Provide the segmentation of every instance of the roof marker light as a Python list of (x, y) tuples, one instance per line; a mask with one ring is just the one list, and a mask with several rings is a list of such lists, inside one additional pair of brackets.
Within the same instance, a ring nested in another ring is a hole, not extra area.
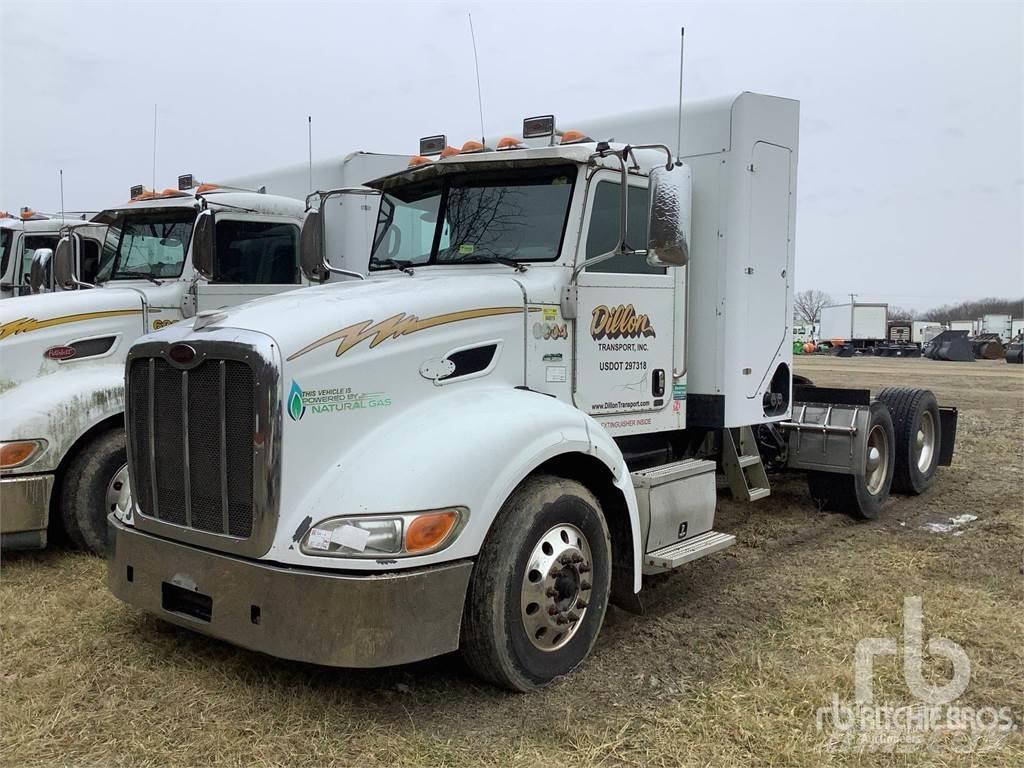
[(567, 130), (562, 135), (559, 143), (561, 145), (576, 144), (594, 141), (583, 132), (578, 130)]
[(470, 140), (465, 142), (461, 150), (461, 154), (467, 154), (491, 151), (482, 143), (474, 140)]
[(429, 157), (424, 156), (420, 155), (415, 156), (411, 157), (407, 167), (415, 167), (431, 163), (432, 162)]
[(20, 209), (20, 220), (29, 220), (36, 214), (29, 206), (25, 206)]
[(455, 147), (447, 146), (440, 152), (441, 159), (443, 159), (454, 156), (460, 154), (460, 150)]
[(525, 148), (522, 142), (518, 139), (514, 137), (503, 137), (498, 142), (496, 148), (499, 151), (519, 149)]
[(219, 185), (211, 183), (204, 183), (199, 185), (195, 192), (198, 194), (202, 194), (219, 189)]
[(436, 135), (432, 136), (424, 137), (419, 140), (419, 151), (418, 155), (426, 157), (442, 154), (447, 145), (447, 140), (445, 135)]

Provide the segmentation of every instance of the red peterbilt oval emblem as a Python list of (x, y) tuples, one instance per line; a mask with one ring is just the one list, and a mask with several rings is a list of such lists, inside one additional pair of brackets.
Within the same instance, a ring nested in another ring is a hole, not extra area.
[(197, 353), (194, 348), (186, 344), (177, 344), (170, 348), (168, 355), (173, 362), (183, 365), (189, 364), (193, 362)]
[(77, 350), (73, 347), (65, 345), (59, 345), (48, 348), (44, 353), (44, 357), (53, 360), (61, 361), (70, 359), (76, 356)]

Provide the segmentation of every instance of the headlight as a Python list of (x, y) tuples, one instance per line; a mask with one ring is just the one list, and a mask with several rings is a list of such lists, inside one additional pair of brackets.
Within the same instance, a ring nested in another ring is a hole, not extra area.
[(348, 557), (385, 558), (426, 554), (442, 549), (452, 541), (465, 520), (468, 510), (462, 506), (422, 512), (385, 516), (349, 516), (326, 519), (311, 527), (302, 540), (301, 551), (308, 555)]
[(11, 469), (27, 465), (36, 459), (43, 452), (47, 445), (47, 441), (42, 439), (0, 442), (0, 469)]

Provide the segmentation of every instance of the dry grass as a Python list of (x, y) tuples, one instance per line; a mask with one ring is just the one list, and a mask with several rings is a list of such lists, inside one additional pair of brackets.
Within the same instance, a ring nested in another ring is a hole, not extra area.
[[(853, 699), (853, 649), (861, 637), (901, 636), (903, 595), (923, 596), (926, 634), (947, 636), (962, 645), (972, 661), (973, 679), (960, 705), (1013, 707), (1017, 723), (1024, 724), (1023, 452), (1024, 371), (995, 364), (964, 366), (904, 360), (813, 360), (801, 361), (801, 371), (821, 383), (869, 386), (885, 379), (932, 387), (942, 400), (962, 407), (958, 459), (925, 497), (894, 499), (880, 523), (864, 525), (814, 510), (798, 476), (776, 482), (771, 500), (750, 507), (723, 500), (718, 528), (738, 533), (740, 546), (647, 584), (645, 617), (611, 611), (593, 658), (574, 676), (536, 695), (512, 696), (477, 683), (454, 656), (406, 667), (373, 672), (334, 670), (274, 660), (178, 630), (120, 604), (107, 594), (101, 561), (63, 550), (6, 557), (1, 573), (0, 759), (4, 765), (375, 765), (525, 766), (563, 764), (636, 765), (1024, 765), (1024, 742), (1018, 730), (997, 752), (884, 754), (835, 752), (815, 729), (815, 711), (832, 698)], [(876, 695), (883, 700), (910, 701), (896, 660), (877, 664)], [(980, 517), (961, 537), (928, 533), (918, 526), (964, 512)]]

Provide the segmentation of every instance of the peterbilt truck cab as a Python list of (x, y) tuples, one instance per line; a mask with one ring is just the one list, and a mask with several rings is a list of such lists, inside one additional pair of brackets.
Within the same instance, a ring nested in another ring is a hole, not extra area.
[[(896, 482), (903, 493), (923, 492), (951, 451), (956, 417), (925, 391), (903, 390), (888, 402), (863, 390), (824, 389), (792, 376), (792, 319), (798, 107), (794, 100), (747, 94), (686, 107), (681, 153), (652, 138), (634, 145), (597, 140), (580, 131), (557, 131), (551, 115), (524, 120), (523, 136), (450, 148), (442, 136), (424, 140), (409, 168), (368, 183), (383, 194), (365, 279), (313, 287), (231, 309), (201, 326), (181, 324), (137, 340), (126, 359), (128, 447), (133, 503), (110, 514), (109, 587), (118, 598), (173, 623), (275, 656), (341, 667), (372, 667), (410, 662), (459, 649), (475, 672), (501, 686), (529, 691), (571, 671), (590, 654), (610, 601), (639, 611), (644, 575), (662, 573), (731, 546), (735, 537), (715, 528), (716, 471), (724, 473), (733, 496), (752, 503), (770, 495), (768, 468), (808, 471), (813, 498), (864, 519), (877, 517)], [(325, 276), (338, 233), (313, 210), (303, 224), (301, 257), (307, 275)]]
[(195, 315), (308, 285), (298, 266), (298, 244), (304, 204), (290, 198), (187, 182), (188, 187), (156, 193), (135, 187), (130, 202), (100, 212), (93, 218), (92, 227), (102, 227), (104, 237), (94, 255), (82, 260), (89, 246), (88, 234), (77, 227), (65, 231), (54, 253), (37, 253), (37, 263), (50, 260), (59, 290), (0, 302), (0, 504), (3, 510), (1, 534), (3, 548), (36, 548), (45, 546), (51, 522), (81, 547), (102, 553), (106, 536), (106, 514), (129, 499), (123, 428), (123, 367), (128, 348), (137, 337)]
[[(92, 212), (67, 212), (63, 214), (45, 214), (24, 206), (17, 216), (0, 211), (0, 299), (32, 294), (31, 279), (31, 267), (36, 253), (54, 250), (62, 235), (62, 229), (75, 232), (81, 243), (78, 269), (84, 280), (91, 280), (94, 276), (100, 250), (105, 235), (106, 225), (90, 221)], [(54, 289), (48, 280), (44, 289)]]

